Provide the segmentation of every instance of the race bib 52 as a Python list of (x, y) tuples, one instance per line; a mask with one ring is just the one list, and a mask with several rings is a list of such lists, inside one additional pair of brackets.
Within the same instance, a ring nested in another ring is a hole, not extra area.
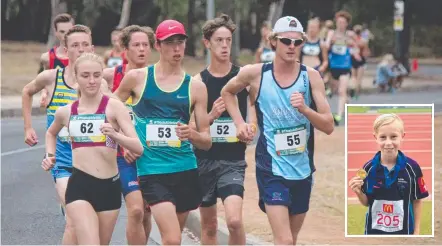
[(210, 127), (210, 133), (212, 138), (212, 142), (238, 142), (238, 139), (236, 135), (236, 128), (232, 119), (227, 117), (225, 118), (219, 118), (213, 122), (213, 123)]

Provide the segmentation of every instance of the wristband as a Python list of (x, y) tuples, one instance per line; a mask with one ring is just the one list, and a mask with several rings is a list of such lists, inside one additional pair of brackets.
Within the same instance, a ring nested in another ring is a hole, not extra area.
[(46, 153), (44, 157), (44, 159), (51, 157), (54, 157), (55, 155), (50, 153)]

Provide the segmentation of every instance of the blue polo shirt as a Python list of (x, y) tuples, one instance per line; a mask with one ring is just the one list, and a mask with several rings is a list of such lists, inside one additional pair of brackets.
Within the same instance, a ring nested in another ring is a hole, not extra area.
[(429, 193), (426, 188), (425, 183), (421, 169), (418, 163), (412, 159), (406, 156), (403, 152), (399, 151), (396, 164), (390, 171), (380, 163), (381, 153), (377, 153), (372, 160), (368, 161), (363, 167), (367, 174), (362, 187), (362, 192), (367, 195), (369, 207), (366, 216), (365, 234), (399, 234), (412, 235), (414, 232), (414, 218), (413, 205), (412, 201), (428, 197)]

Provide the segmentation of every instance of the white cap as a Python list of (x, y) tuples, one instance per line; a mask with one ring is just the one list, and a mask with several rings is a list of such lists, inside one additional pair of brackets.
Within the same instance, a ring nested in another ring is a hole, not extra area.
[(291, 32), (297, 32), (304, 33), (302, 24), (299, 21), (299, 20), (294, 17), (290, 16), (286, 16), (279, 19), (278, 19), (274, 26), (273, 31), (274, 33)]

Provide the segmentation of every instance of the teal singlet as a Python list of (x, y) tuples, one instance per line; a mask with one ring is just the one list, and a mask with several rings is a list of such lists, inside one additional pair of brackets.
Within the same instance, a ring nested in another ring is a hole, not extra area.
[(190, 119), (191, 105), (191, 97), (190, 93), (191, 75), (185, 74), (177, 89), (170, 91), (166, 91), (160, 88), (155, 79), (155, 65), (147, 67), (147, 73), (145, 86), (141, 98), (133, 106), (135, 125), (136, 131), (144, 147), (143, 153), (137, 161), (137, 166), (138, 176), (157, 174), (175, 173), (197, 168), (196, 158), (192, 149), (189, 141), (180, 141), (177, 137), (175, 130), (178, 122), (188, 124)]

